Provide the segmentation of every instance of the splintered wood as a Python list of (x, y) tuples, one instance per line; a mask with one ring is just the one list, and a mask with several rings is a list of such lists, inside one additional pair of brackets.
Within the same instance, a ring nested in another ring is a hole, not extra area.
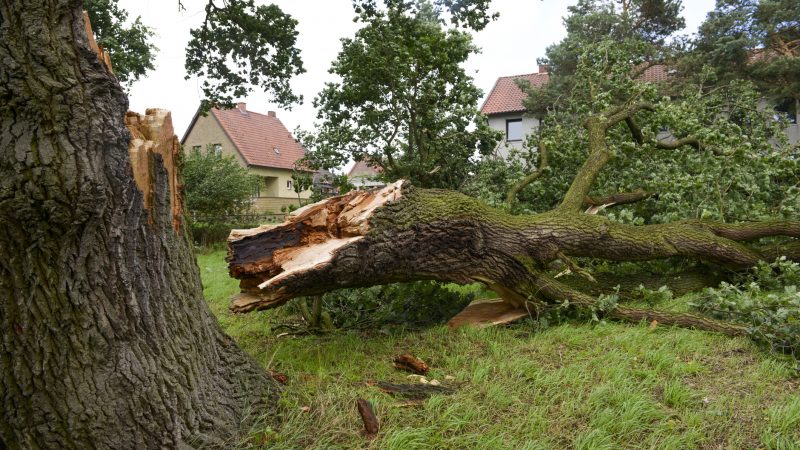
[(447, 325), (452, 328), (458, 328), (465, 325), (471, 325), (482, 327), (505, 324), (521, 319), (529, 315), (528, 311), (523, 307), (517, 306), (501, 298), (502, 299), (480, 299), (474, 301), (450, 320)]
[(166, 171), (170, 193), (169, 198), (173, 227), (176, 231), (180, 229), (182, 210), (181, 187), (179, 183), (179, 177), (177, 163), (180, 150), (180, 143), (174, 133), (170, 111), (152, 108), (146, 110), (144, 115), (129, 111), (125, 117), (125, 124), (131, 134), (131, 140), (129, 144), (129, 154), (137, 187), (144, 193), (144, 207), (150, 211), (152, 220), (152, 208), (156, 191), (155, 181), (158, 158)]
[(92, 49), (109, 72), (113, 73), (111, 60), (109, 52), (104, 49), (96, 42), (88, 13), (83, 10), (83, 18), (85, 30), (89, 44)]
[(421, 375), (425, 375), (429, 370), (429, 366), (422, 360), (408, 353), (405, 353), (394, 358), (394, 367), (398, 369)]
[(233, 230), (228, 239), (229, 252), (228, 257), (230, 275), (240, 280), (241, 293), (232, 298), (231, 310), (235, 312), (245, 312), (257, 309), (264, 309), (277, 306), (285, 302), (272, 288), (290, 276), (330, 263), (339, 250), (363, 238), (369, 230), (369, 219), (377, 208), (402, 196), (403, 179), (376, 191), (355, 191), (345, 195), (324, 200), (301, 208), (292, 213), (283, 224), (275, 226), (264, 226), (247, 230)]

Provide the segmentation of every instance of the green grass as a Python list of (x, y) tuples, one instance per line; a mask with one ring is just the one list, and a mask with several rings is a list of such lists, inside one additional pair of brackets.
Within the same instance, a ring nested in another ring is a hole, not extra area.
[[(273, 328), (286, 314), (273, 310), (236, 316), (227, 311), (228, 298), (237, 291), (236, 282), (228, 277), (222, 250), (198, 255), (206, 299), (225, 330), (265, 367), (289, 375), (281, 400), (281, 417), (255, 430), (243, 446), (270, 448), (373, 448), (402, 449), (479, 448), (492, 449), (745, 448), (800, 449), (800, 384), (794, 362), (764, 352), (745, 339), (733, 339), (711, 333), (663, 327), (652, 330), (646, 325), (567, 323), (536, 332), (531, 321), (504, 328), (450, 330), (442, 325), (421, 331), (389, 334), (339, 332), (324, 336), (281, 336)], [(391, 357), (407, 350), (430, 363), (430, 378), (454, 377), (455, 395), (434, 396), (417, 406), (409, 406), (367, 384), (371, 380), (407, 382), (406, 374), (392, 368)], [(365, 438), (355, 404), (357, 397), (371, 401), (382, 427), (376, 439)]]

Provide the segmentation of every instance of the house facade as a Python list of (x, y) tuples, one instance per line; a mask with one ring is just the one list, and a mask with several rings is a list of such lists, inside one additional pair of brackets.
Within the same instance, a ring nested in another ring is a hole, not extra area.
[(526, 109), (523, 105), (523, 101), (528, 95), (519, 88), (515, 80), (519, 79), (526, 80), (533, 87), (542, 87), (549, 81), (549, 75), (546, 66), (540, 64), (538, 73), (499, 77), (481, 108), (481, 112), (487, 116), (489, 126), (493, 129), (503, 133), (503, 137), (495, 149), (495, 155), (506, 159), (511, 149), (521, 150), (527, 137), (539, 127), (539, 119), (525, 114)]
[(231, 155), (252, 174), (260, 177), (260, 182), (253, 196), (253, 209), (258, 212), (279, 212), (281, 208), (299, 204), (302, 200), (309, 199), (311, 190), (302, 191), (299, 195), (295, 192), (291, 176), (296, 162), (305, 155), (305, 149), (300, 145), (277, 117), (276, 113), (271, 111), (266, 115), (247, 110), (245, 103), (238, 103), (236, 107), (228, 110), (212, 109), (206, 115), (196, 114), (181, 141), (184, 151), (204, 151), (209, 147), (220, 154), (226, 156)]
[(386, 185), (384, 182), (376, 180), (378, 173), (378, 169), (362, 160), (355, 163), (348, 173), (348, 181), (354, 186), (356, 190), (364, 190), (382, 187)]

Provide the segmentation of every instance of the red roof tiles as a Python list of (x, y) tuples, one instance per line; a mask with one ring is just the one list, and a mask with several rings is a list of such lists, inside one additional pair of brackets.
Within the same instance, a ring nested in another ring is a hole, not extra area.
[[(540, 73), (536, 73), (503, 77), (498, 78), (495, 85), (481, 108), (481, 113), (489, 115), (494, 114), (518, 112), (522, 112), (526, 110), (522, 103), (527, 96), (523, 91), (518, 88), (514, 80), (517, 79), (524, 79), (529, 81), (533, 87), (540, 87), (545, 85), (549, 80), (549, 74), (540, 70)], [(638, 78), (640, 80), (653, 83), (666, 81), (671, 76), (670, 71), (667, 66), (659, 64), (646, 68)]]
[(239, 103), (237, 107), (227, 110), (211, 109), (210, 113), (216, 119), (238, 150), (248, 165), (288, 169), (293, 169), (296, 161), (305, 156), (305, 150), (294, 138), (272, 111), (266, 115), (246, 110), (245, 103)]
[(526, 110), (522, 103), (527, 96), (515, 83), (514, 79), (523, 79), (529, 81), (532, 87), (539, 87), (545, 85), (549, 79), (549, 74), (545, 72), (503, 77), (498, 78), (495, 85), (481, 108), (482, 114), (493, 114), (511, 112), (521, 112)]
[(350, 178), (359, 176), (364, 177), (371, 177), (377, 175), (379, 172), (379, 168), (376, 168), (368, 164), (366, 161), (362, 160), (363, 161), (357, 161), (353, 167), (349, 170), (348, 176)]

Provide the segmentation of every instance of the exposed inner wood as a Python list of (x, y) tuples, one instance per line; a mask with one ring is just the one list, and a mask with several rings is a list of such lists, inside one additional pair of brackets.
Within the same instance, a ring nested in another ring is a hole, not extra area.
[(96, 41), (87, 11), (83, 11), (83, 18), (85, 31), (88, 39), (88, 42), (93, 51), (97, 54), (98, 58), (105, 66), (109, 73), (113, 73), (110, 53), (104, 49)]
[[(278, 283), (330, 263), (339, 250), (355, 243), (363, 238), (369, 232), (369, 220), (376, 209), (401, 197), (402, 180), (375, 191), (354, 191), (343, 196), (308, 205), (293, 212), (282, 225), (264, 226), (249, 230), (233, 230), (228, 238), (229, 250), (228, 261), (231, 275), (240, 279), (241, 294), (232, 298), (232, 311), (243, 312), (275, 306), (273, 300), (278, 300), (278, 296), (266, 293), (265, 289), (274, 287)], [(274, 292), (281, 292), (279, 287)], [(279, 304), (285, 302), (282, 298)]]
[[(182, 187), (179, 182), (179, 177), (177, 163), (181, 149), (178, 139), (175, 135), (170, 112), (162, 109), (151, 108), (146, 110), (144, 115), (129, 111), (125, 114), (125, 124), (132, 137), (128, 147), (135, 183), (144, 195), (144, 204), (146, 209), (151, 210), (156, 199), (153, 185), (155, 177), (153, 171), (165, 169), (169, 183), (169, 190), (168, 199), (172, 213), (172, 225), (176, 231), (180, 229), (182, 213)], [(161, 164), (155, 164), (155, 158), (160, 158)]]
[(467, 325), (473, 325), (481, 327), (504, 324), (518, 320), (528, 316), (529, 314), (528, 310), (523, 307), (516, 306), (502, 299), (480, 299), (472, 302), (463, 310), (447, 322), (449, 327), (454, 328), (458, 328)]

